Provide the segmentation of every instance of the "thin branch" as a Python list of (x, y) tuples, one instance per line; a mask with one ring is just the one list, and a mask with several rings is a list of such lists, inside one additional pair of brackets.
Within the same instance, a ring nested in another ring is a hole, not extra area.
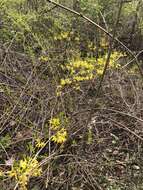
[(118, 13), (117, 15), (117, 19), (116, 19), (113, 31), (113, 33), (109, 46), (107, 57), (105, 65), (103, 71), (103, 75), (102, 73), (101, 79), (99, 85), (97, 89), (97, 91), (95, 99), (95, 101), (98, 96), (100, 91), (100, 90), (102, 86), (103, 81), (108, 67), (110, 63), (110, 59), (113, 48), (114, 43), (117, 29), (118, 24), (120, 17), (121, 12), (123, 4), (121, 0), (119, 7)]
[[(143, 124), (143, 119), (130, 114), (131, 113), (126, 113), (118, 110), (107, 108), (94, 108), (94, 111), (104, 111), (109, 113), (109, 112), (113, 113), (112, 112), (117, 114), (131, 118), (132, 118), (138, 121), (142, 124)], [(82, 113), (90, 112), (92, 110), (90, 109), (84, 109), (86, 110), (82, 110), (78, 112), (76, 112), (72, 115), (74, 116)]]
[(108, 26), (105, 18), (101, 11), (99, 12), (102, 18), (102, 19), (107, 31), (108, 31)]
[(136, 56), (126, 64), (124, 66), (123, 65), (121, 69), (127, 68), (126, 67), (137, 59), (137, 61), (139, 56), (141, 56), (139, 55), (143, 53), (143, 50), (141, 50), (138, 54), (134, 55)]
[(143, 141), (143, 138), (133, 131), (126, 126), (116, 121), (111, 118), (107, 118), (111, 121), (114, 122), (115, 125), (122, 128), (123, 129), (134, 135), (136, 137), (142, 141)]

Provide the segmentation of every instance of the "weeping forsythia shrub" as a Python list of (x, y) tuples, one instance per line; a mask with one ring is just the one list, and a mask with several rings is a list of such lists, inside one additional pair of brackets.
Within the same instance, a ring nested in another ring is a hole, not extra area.
[(24, 159), (19, 161), (20, 162), (15, 162), (12, 166), (11, 170), (7, 172), (7, 175), (10, 177), (14, 178), (18, 184), (20, 189), (23, 190), (27, 190), (26, 186), (27, 186), (28, 183), (30, 178), (32, 177), (36, 177), (41, 176), (42, 170), (40, 166), (38, 161), (35, 158), (33, 159), (29, 157), (28, 157)]
[[(78, 59), (76, 60), (71, 61), (65, 66), (61, 66), (63, 71), (67, 71), (65, 72), (69, 74), (66, 74), (65, 78), (60, 79), (60, 83), (57, 88), (57, 96), (59, 96), (60, 95), (63, 88), (67, 86), (71, 86), (73, 88), (77, 90), (80, 89), (80, 83), (84, 81), (89, 81), (101, 75), (102, 75), (106, 61), (107, 57), (107, 53), (105, 56), (100, 57), (96, 60), (95, 58), (88, 58), (85, 60)], [(110, 68), (115, 69), (119, 68), (120, 66), (117, 62), (117, 61), (122, 55), (122, 53), (116, 51), (112, 53), (110, 59)]]

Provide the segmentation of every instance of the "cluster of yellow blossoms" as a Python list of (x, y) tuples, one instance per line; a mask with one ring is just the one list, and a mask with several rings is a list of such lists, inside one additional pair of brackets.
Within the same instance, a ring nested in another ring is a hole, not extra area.
[[(85, 60), (78, 59), (70, 62), (65, 66), (61, 66), (63, 70), (67, 71), (68, 75), (60, 80), (60, 84), (57, 88), (57, 96), (61, 94), (62, 89), (66, 86), (71, 86), (76, 89), (80, 89), (80, 82), (87, 81), (91, 80), (103, 74), (104, 65), (105, 65), (107, 57), (107, 53), (105, 56), (100, 57), (96, 60), (95, 58), (88, 58)], [(115, 69), (119, 68), (120, 65), (117, 62), (118, 59), (122, 56), (123, 56), (122, 53), (116, 51), (112, 53), (110, 59), (110, 68)]]
[(14, 162), (11, 167), (11, 170), (10, 170), (6, 172), (4, 172), (0, 171), (0, 177), (6, 176), (12, 178), (14, 178), (15, 179), (20, 190), (27, 190), (27, 185), (28, 183), (30, 178), (32, 177), (36, 177), (41, 176), (42, 172), (42, 167), (41, 169), (39, 162), (35, 159), (37, 158), (26, 157), (28, 158), (23, 159), (19, 161), (14, 161)]
[(60, 117), (55, 117), (51, 119), (49, 120), (51, 121), (49, 121), (51, 129), (54, 133), (51, 138), (52, 141), (56, 143), (60, 144), (64, 143), (67, 139), (67, 131), (64, 125), (67, 123), (67, 118), (65, 118), (65, 117), (61, 119)]

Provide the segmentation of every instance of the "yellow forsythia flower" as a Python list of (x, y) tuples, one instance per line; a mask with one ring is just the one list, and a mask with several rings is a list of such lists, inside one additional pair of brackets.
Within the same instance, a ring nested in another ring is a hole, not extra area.
[(67, 131), (63, 128), (56, 133), (56, 134), (51, 137), (51, 140), (55, 142), (56, 143), (60, 144), (64, 143), (67, 139)]
[(102, 75), (103, 74), (103, 70), (101, 69), (97, 69), (97, 71), (96, 71), (98, 75)]
[(40, 139), (38, 137), (36, 140), (36, 144), (34, 145), (38, 148), (41, 148), (45, 146), (47, 144)]
[(49, 122), (51, 126), (51, 128), (55, 130), (59, 128), (61, 124), (60, 121), (60, 119), (58, 118), (52, 118), (52, 120), (51, 118)]
[(61, 79), (61, 83), (60, 81), (61, 86), (64, 86), (68, 84), (71, 84), (73, 82), (68, 78), (66, 79)]

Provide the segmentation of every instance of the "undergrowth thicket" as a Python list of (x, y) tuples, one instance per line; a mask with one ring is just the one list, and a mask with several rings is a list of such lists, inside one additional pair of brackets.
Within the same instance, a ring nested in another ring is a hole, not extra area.
[[(54, 6), (46, 1), (8, 0), (0, 0), (0, 107), (0, 189), (5, 190), (17, 189), (24, 190), (60, 189), (83, 190), (91, 189), (121, 190), (125, 189), (130, 190), (139, 190), (143, 189), (143, 143), (142, 145), (143, 137), (142, 131), (143, 119), (143, 90), (142, 79), (135, 62), (128, 53), (117, 47), (113, 49), (110, 58), (110, 63), (102, 86), (100, 92), (97, 92), (107, 58), (109, 54), (109, 43), (110, 39), (105, 34), (81, 19), (74, 16)], [(109, 21), (109, 31), (113, 29), (113, 21), (114, 9), (117, 8), (117, 2), (110, 0), (109, 2), (102, 0), (101, 2), (87, 1), (82, 1), (76, 6), (70, 1), (68, 2), (62, 1), (66, 6), (73, 7), (97, 20), (102, 25), (101, 20), (105, 22), (102, 12), (107, 13), (107, 21)], [(121, 17), (121, 21), (131, 14), (130, 7), (135, 11), (134, 3), (137, 9), (138, 1), (125, 5)], [(142, 27), (142, 17), (139, 8), (137, 13), (140, 14), (140, 20), (138, 24), (138, 29), (141, 33)], [(132, 62), (132, 66), (125, 66), (128, 62)], [(120, 38), (120, 28), (117, 34)], [(95, 15), (94, 9), (98, 10)], [(106, 11), (110, 9), (109, 15)]]

